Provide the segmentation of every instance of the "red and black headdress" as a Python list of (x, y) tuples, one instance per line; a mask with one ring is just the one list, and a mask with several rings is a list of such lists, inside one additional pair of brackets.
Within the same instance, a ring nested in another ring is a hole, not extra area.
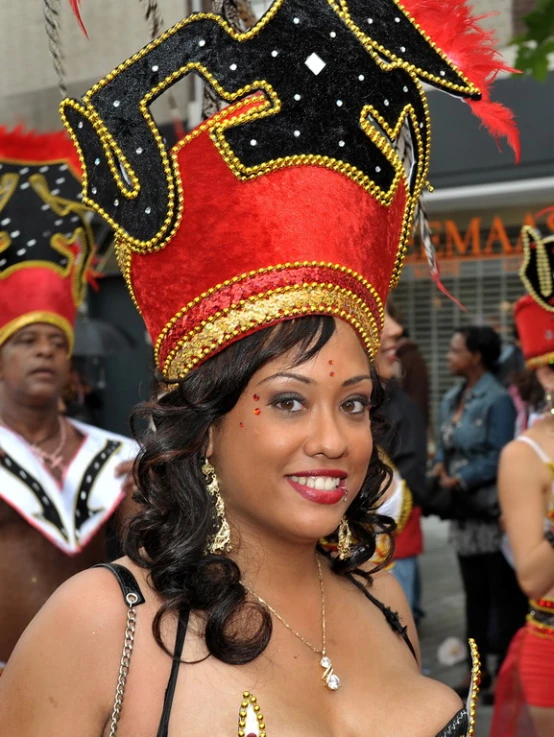
[[(199, 14), (183, 20), (115, 69), (78, 100), (63, 101), (62, 118), (79, 152), (83, 167), (84, 203), (99, 212), (114, 228), (122, 272), (151, 334), (159, 367), (166, 378), (173, 381), (243, 335), (283, 320), (306, 314), (336, 315), (352, 324), (371, 355), (376, 350), (383, 321), (383, 307), (389, 288), (397, 283), (421, 192), (427, 183), (430, 146), (430, 123), (424, 83), (466, 99), (494, 132), (507, 135), (517, 149), (517, 135), (508, 111), (488, 99), (488, 83), (500, 67), (489, 35), (480, 29), (463, 0), (277, 0), (253, 29), (240, 34), (216, 14)], [(150, 112), (150, 103), (188, 73), (199, 74), (230, 105), (168, 149)]]
[(18, 330), (32, 323), (50, 323), (60, 328), (66, 334), (70, 347), (73, 342), (73, 327), (77, 307), (84, 297), (87, 273), (93, 253), (93, 237), (88, 221), (91, 214), (81, 201), (80, 161), (71, 142), (64, 131), (40, 135), (17, 128), (11, 131), (0, 127), (0, 345)]
[(522, 232), (524, 252), (524, 260), (520, 271), (520, 275), (528, 293), (516, 303), (514, 312), (516, 324), (527, 367), (536, 368), (542, 365), (554, 364), (554, 235), (543, 238), (538, 230), (529, 226), (524, 226)]

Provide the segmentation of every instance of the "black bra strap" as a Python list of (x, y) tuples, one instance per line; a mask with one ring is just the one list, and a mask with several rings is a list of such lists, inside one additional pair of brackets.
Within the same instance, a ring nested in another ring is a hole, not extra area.
[(117, 580), (119, 584), (126, 604), (130, 603), (126, 600), (129, 594), (133, 594), (136, 596), (135, 607), (146, 602), (136, 579), (129, 569), (119, 564), (100, 563), (94, 566), (96, 568), (105, 568), (111, 571)]
[(162, 715), (159, 728), (157, 733), (157, 737), (167, 737), (171, 712), (177, 681), (185, 638), (189, 617), (189, 611), (181, 612), (178, 624), (174, 650), (174, 655), (169, 682), (165, 694)]
[(418, 660), (417, 655), (407, 633), (407, 627), (402, 625), (398, 613), (385, 605), (371, 594), (366, 587), (351, 574), (346, 574), (349, 579), (383, 614), (391, 629), (401, 636), (407, 645), (417, 662)]

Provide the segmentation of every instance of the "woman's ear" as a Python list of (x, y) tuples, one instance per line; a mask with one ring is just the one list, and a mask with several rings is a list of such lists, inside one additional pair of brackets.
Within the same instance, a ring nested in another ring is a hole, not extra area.
[(206, 445), (205, 457), (209, 460), (213, 454), (214, 450), (214, 426), (215, 425), (211, 424), (208, 430), (207, 447)]

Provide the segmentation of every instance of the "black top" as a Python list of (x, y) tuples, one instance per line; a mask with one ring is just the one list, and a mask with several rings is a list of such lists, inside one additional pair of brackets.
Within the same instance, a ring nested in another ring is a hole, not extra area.
[[(180, 662), (188, 624), (190, 612), (186, 610), (181, 613), (177, 629), (173, 661), (169, 681), (166, 689), (161, 720), (156, 737), (168, 737), (168, 730), (171, 712), (180, 666)], [(393, 631), (404, 640), (415, 658), (417, 656), (407, 633), (407, 628), (402, 625), (398, 614), (385, 605), (373, 596), (362, 583), (355, 579), (352, 575), (347, 575), (351, 582), (363, 593), (366, 598), (382, 612), (387, 622)], [(132, 573), (126, 567), (116, 564), (102, 564), (96, 567), (104, 567), (111, 571), (119, 582), (125, 601), (129, 603), (126, 598), (129, 593), (135, 593), (137, 597), (136, 605), (141, 604), (145, 601), (139, 586)], [(469, 726), (469, 720), (467, 711), (464, 707), (450, 721), (435, 737), (467, 737)]]

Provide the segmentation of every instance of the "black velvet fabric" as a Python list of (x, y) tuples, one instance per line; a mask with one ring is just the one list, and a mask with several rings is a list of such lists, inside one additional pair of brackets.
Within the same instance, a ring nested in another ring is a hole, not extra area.
[[(525, 260), (523, 268), (523, 274), (528, 289), (536, 301), (551, 312), (554, 308), (554, 255), (554, 238), (550, 237), (542, 239), (539, 233), (533, 229), (527, 229), (526, 234), (528, 240), (525, 244)], [(539, 276), (539, 264), (546, 258), (547, 270), (551, 277), (541, 283)], [(550, 292), (546, 294), (548, 282), (550, 286)]]
[[(243, 167), (258, 167), (281, 157), (309, 154), (341, 160), (360, 171), (383, 190), (388, 192), (396, 173), (389, 159), (361, 128), (362, 112), (383, 145), (390, 141), (384, 128), (395, 126), (408, 103), (413, 107), (422, 141), (422, 151), (427, 151), (429, 132), (425, 122), (423, 93), (415, 77), (399, 66), (402, 60), (417, 65), (421, 79), (437, 78), (438, 87), (465, 83), (454, 68), (445, 61), (392, 0), (344, 1), (342, 16), (328, 0), (284, 0), (266, 25), (260, 20), (259, 31), (241, 42), (231, 37), (224, 24), (200, 15), (173, 31), (168, 37), (96, 90), (89, 101), (137, 177), (141, 188), (134, 198), (123, 196), (108, 166), (106, 153), (87, 112), (66, 105), (65, 116), (84, 153), (89, 182), (88, 193), (130, 236), (143, 242), (169, 232), (174, 220), (169, 220), (169, 182), (164, 169), (165, 147), (159, 146), (138, 105), (155, 86), (175, 75), (173, 82), (193, 69), (190, 65), (201, 65), (230, 97), (244, 88), (274, 89), (282, 108), (267, 117), (240, 124), (225, 131), (223, 135)], [(411, 187), (423, 162), (417, 159), (411, 175)], [(356, 34), (347, 21), (347, 9), (360, 32)], [(381, 51), (373, 50), (376, 42), (386, 47)], [(364, 107), (373, 106), (372, 116)], [(383, 124), (377, 123), (376, 116), (382, 116)]]

